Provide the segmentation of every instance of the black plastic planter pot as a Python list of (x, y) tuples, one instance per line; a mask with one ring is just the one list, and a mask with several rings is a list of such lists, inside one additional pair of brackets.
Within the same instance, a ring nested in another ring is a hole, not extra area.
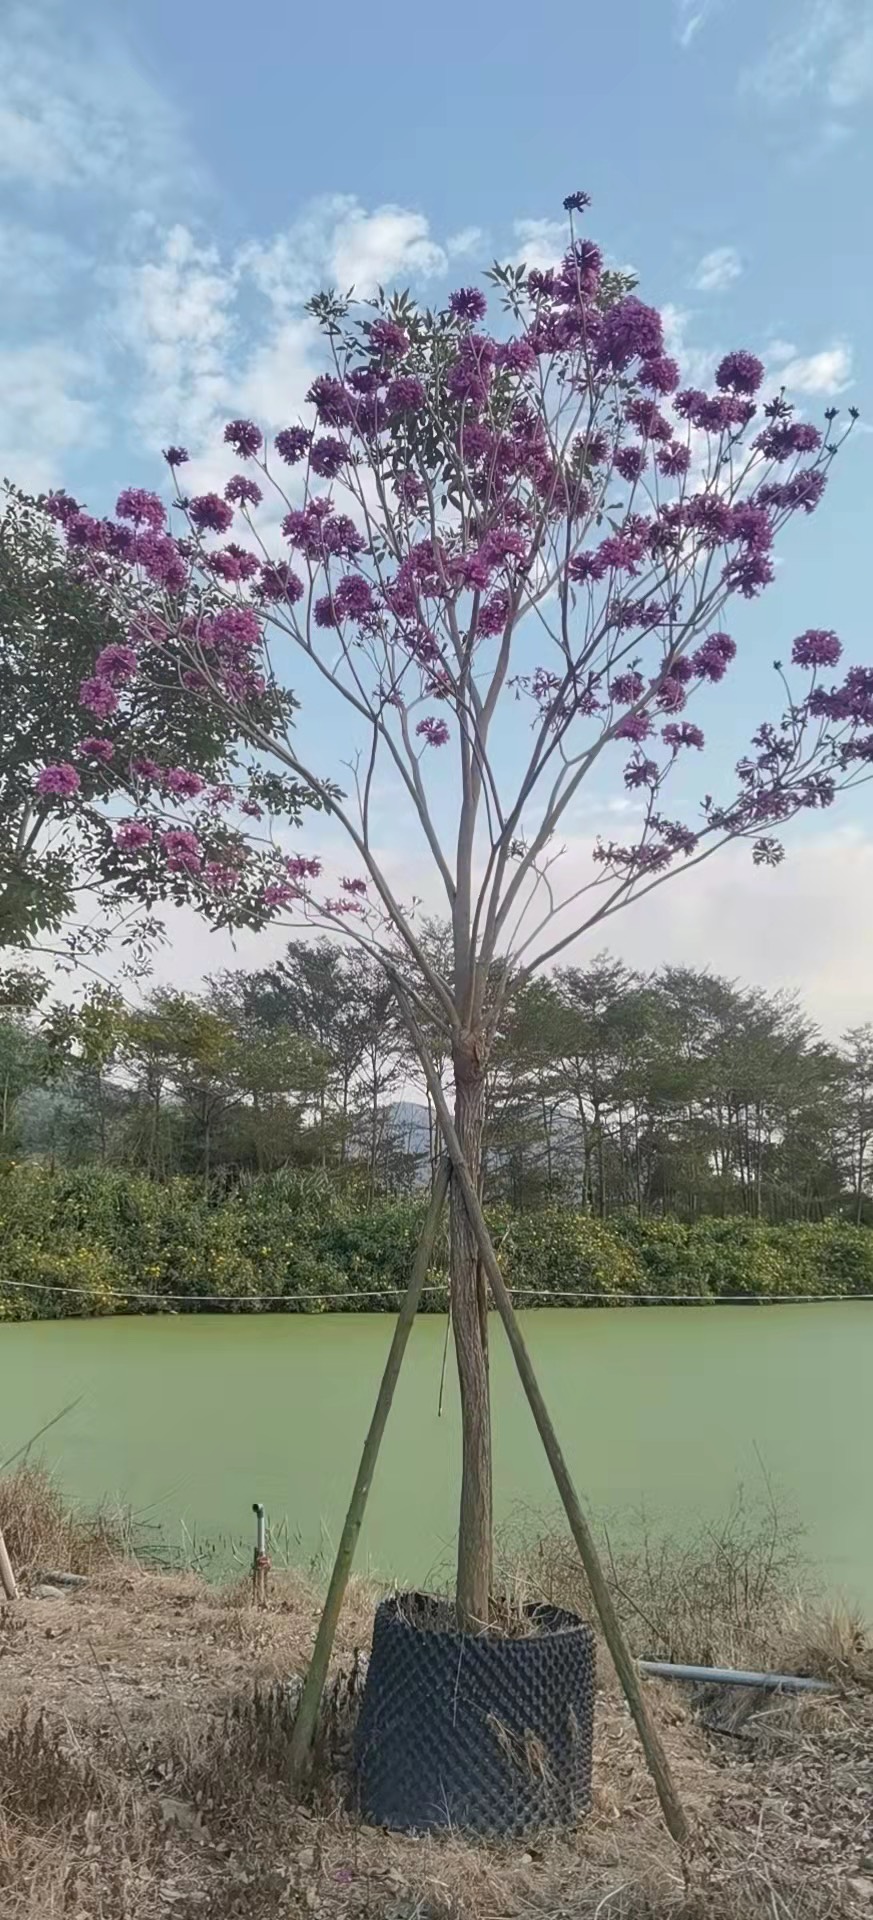
[(587, 1624), (552, 1607), (529, 1610), (530, 1633), (519, 1637), (460, 1634), (446, 1605), (416, 1594), (396, 1596), (381, 1603), (376, 1613), (371, 1657), (356, 1735), (355, 1755), (360, 1811), (368, 1822), (399, 1830), (423, 1831), (453, 1827), (484, 1835), (518, 1835), (543, 1826), (569, 1826), (590, 1806), (595, 1670), (594, 1636)]

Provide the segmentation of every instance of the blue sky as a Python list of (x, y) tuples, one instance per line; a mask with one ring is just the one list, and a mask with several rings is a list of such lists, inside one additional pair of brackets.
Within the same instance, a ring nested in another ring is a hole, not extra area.
[[(249, 10), (222, 0), (79, 0), (6, 0), (0, 73), (0, 470), (29, 486), (63, 483), (104, 511), (123, 482), (157, 480), (159, 445), (180, 437), (193, 449), (196, 480), (222, 476), (220, 421), (245, 410), (273, 425), (295, 414), (312, 373), (312, 345), (299, 304), (322, 281), (401, 281), (434, 299), (495, 256), (554, 257), (562, 195), (580, 185), (594, 196), (590, 228), (616, 261), (634, 265), (646, 296), (667, 309), (669, 330), (693, 378), (724, 348), (750, 345), (781, 370), (807, 413), (852, 402), (870, 415), (873, 264), (867, 209), (873, 178), (873, 3), (863, 0), (629, 0), (611, 9), (545, 0), (535, 9), (446, 0), (435, 15), (381, 0), (304, 9), (266, 0)], [(632, 957), (671, 957), (680, 937), (698, 958), (727, 919), (752, 930), (709, 958), (735, 972), (775, 971), (817, 995), (828, 1023), (855, 1016), (863, 991), (862, 945), (870, 932), (857, 896), (873, 896), (873, 849), (864, 808), (854, 804), (802, 846), (801, 873), (750, 895), (745, 866), (701, 884), (688, 907), (670, 904), (630, 935)], [(871, 657), (866, 564), (873, 509), (873, 436), (861, 432), (845, 456), (819, 518), (787, 542), (777, 584), (744, 623), (758, 636), (724, 722), (757, 717), (767, 704), (758, 676), (801, 626), (837, 626), (852, 658)], [(828, 955), (799, 966), (797, 933), (822, 919), (834, 930)], [(774, 959), (773, 902), (793, 936)]]

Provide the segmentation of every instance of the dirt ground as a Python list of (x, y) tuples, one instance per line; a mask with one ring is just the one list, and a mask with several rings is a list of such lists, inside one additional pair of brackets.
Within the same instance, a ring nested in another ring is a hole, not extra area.
[[(283, 1781), (284, 1689), (305, 1663), (317, 1616), (316, 1596), (293, 1576), (273, 1577), (266, 1611), (253, 1609), (247, 1588), (220, 1594), (196, 1576), (173, 1576), (121, 1565), (53, 1598), (26, 1595), (0, 1613), (0, 1915), (3, 1920), (237, 1920), (280, 1920), (296, 1914), (383, 1920), (554, 1916), (558, 1920), (837, 1920), (841, 1916), (873, 1916), (873, 1692), (857, 1685), (805, 1700), (736, 1692), (690, 1701), (687, 1693), (652, 1681), (649, 1694), (697, 1837), (692, 1856), (683, 1863), (666, 1837), (635, 1735), (605, 1654), (599, 1664), (593, 1810), (574, 1833), (524, 1846), (470, 1844), (457, 1837), (410, 1839), (366, 1828), (345, 1812), (334, 1743), (309, 1807), (293, 1803)], [(333, 1707), (339, 1737), (353, 1710), (355, 1656), (369, 1646), (374, 1594), (362, 1585), (352, 1591), (341, 1629)]]

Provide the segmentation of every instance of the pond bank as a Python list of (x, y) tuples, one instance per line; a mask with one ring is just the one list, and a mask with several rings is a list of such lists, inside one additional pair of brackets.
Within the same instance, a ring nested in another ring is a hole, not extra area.
[[(780, 1912), (797, 1920), (861, 1920), (873, 1895), (873, 1798), (869, 1791), (873, 1671), (856, 1651), (847, 1665), (832, 1629), (819, 1632), (811, 1656), (830, 1671), (843, 1658), (841, 1694), (796, 1700), (719, 1699), (650, 1682), (649, 1699), (697, 1837), (684, 1882), (608, 1660), (599, 1652), (593, 1808), (575, 1831), (514, 1845), (470, 1843), (461, 1835), (416, 1839), (362, 1827), (346, 1809), (347, 1759), (358, 1694), (353, 1677), (369, 1644), (375, 1591), (354, 1583), (341, 1623), (331, 1700), (313, 1796), (304, 1805), (291, 1800), (286, 1784), (289, 1685), (305, 1666), (317, 1619), (318, 1595), (297, 1575), (273, 1577), (265, 1610), (252, 1608), (248, 1580), (222, 1592), (195, 1577), (150, 1573), (113, 1555), (105, 1541), (83, 1586), (43, 1599), (28, 1592), (0, 1616), (4, 1685), (0, 1702), (0, 1892), (5, 1920), (42, 1920), (50, 1912), (144, 1920), (163, 1913), (187, 1920), (278, 1920), (300, 1912), (337, 1920), (434, 1916), (434, 1920), (573, 1916), (579, 1920), (768, 1920)], [(768, 1633), (786, 1660), (802, 1657), (797, 1618), (769, 1610)], [(756, 1619), (749, 1615), (747, 1646), (758, 1646)]]

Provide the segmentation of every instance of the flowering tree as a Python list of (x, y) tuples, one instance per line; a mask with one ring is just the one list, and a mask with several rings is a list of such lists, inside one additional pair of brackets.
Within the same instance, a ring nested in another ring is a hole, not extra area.
[[(48, 939), (54, 951), (75, 958), (101, 951), (114, 931), (142, 956), (158, 925), (152, 912), (160, 899), (193, 900), (219, 918), (229, 884), (223, 879), (249, 845), (241, 830), (266, 817), (271, 800), (296, 814), (309, 797), (295, 783), (265, 783), (259, 771), (251, 778), (239, 759), (240, 726), (181, 684), (178, 674), (138, 676), (138, 661), (120, 624), (110, 583), (76, 547), (59, 544), (56, 525), (40, 503), (8, 485), (0, 497), (0, 949), (35, 948)], [(271, 856), (265, 845), (236, 906), (256, 925), (263, 915), (262, 894)], [(261, 700), (260, 723), (275, 724), (289, 704), (265, 693)], [(205, 860), (194, 867), (187, 857), (195, 834)], [(145, 792), (152, 802), (149, 827), (140, 816)], [(130, 851), (141, 863), (133, 882)]]
[[(686, 386), (664, 346), (661, 318), (576, 230), (587, 199), (568, 197), (568, 252), (552, 272), (497, 266), (489, 275), (503, 315), (489, 332), (483, 292), (462, 287), (439, 313), (421, 311), (406, 294), (362, 305), (325, 293), (310, 304), (324, 335), (327, 366), (311, 385), (309, 418), (286, 426), (269, 449), (254, 421), (230, 421), (224, 438), (242, 466), (219, 492), (183, 496), (184, 448), (167, 449), (182, 533), (171, 534), (160, 499), (134, 488), (119, 497), (116, 522), (96, 521), (64, 497), (53, 503), (71, 548), (89, 556), (129, 624), (123, 668), (98, 662), (83, 698), (115, 707), (117, 689), (177, 680), (258, 749), (266, 774), (308, 792), (344, 831), (348, 853), (331, 881), (317, 852), (288, 850), (248, 893), (264, 918), (285, 914), (342, 932), (388, 965), (429, 1033), (439, 1024), (453, 1067), (456, 1133), (474, 1178), (479, 1169), (485, 1068), (508, 983), (526, 979), (584, 933), (736, 838), (750, 841), (754, 861), (773, 865), (782, 855), (774, 829), (865, 776), (873, 759), (873, 668), (858, 665), (835, 679), (842, 648), (833, 632), (810, 631), (793, 640), (792, 663), (806, 678), (795, 688), (780, 667), (779, 708), (757, 728), (728, 793), (682, 813), (668, 798), (706, 746), (694, 696), (726, 680), (737, 651), (723, 618), (731, 596), (754, 600), (774, 578), (773, 542), (792, 515), (817, 509), (838, 443), (831, 413), (822, 434), (778, 393), (761, 403), (764, 367), (750, 351), (724, 357), (710, 393)], [(487, 1621), (491, 1572), (491, 1464), (485, 1288), (469, 1217), (457, 1188), (452, 1199), (451, 1297), (464, 1424), (457, 1600), (462, 1624)], [(440, 965), (378, 852), (373, 793), (388, 774), (402, 800), (404, 835), (444, 896), (452, 930), (451, 964)], [(561, 884), (559, 833), (585, 780), (615, 762), (640, 811), (632, 840), (597, 842), (589, 872)], [(166, 775), (146, 774), (114, 845), (132, 887), (155, 885), (155, 859), (222, 887), (196, 831), (180, 845), (155, 835), (149, 799)], [(264, 716), (264, 701), (283, 707), (288, 656), (332, 704), (337, 767), (314, 766), (303, 735)], [(267, 523), (277, 507), (288, 557), (278, 557)]]

